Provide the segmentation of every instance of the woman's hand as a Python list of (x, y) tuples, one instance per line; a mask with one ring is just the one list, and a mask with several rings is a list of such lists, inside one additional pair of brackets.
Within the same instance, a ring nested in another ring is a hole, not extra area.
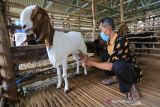
[(88, 55), (82, 54), (80, 55), (80, 59), (82, 62), (82, 66), (85, 66), (90, 67), (91, 65), (91, 61), (89, 59)]

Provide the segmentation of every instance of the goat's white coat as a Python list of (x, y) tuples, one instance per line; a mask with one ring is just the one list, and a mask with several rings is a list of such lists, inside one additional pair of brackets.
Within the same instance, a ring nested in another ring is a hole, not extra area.
[[(53, 65), (53, 66), (57, 68), (58, 81), (57, 88), (60, 88), (61, 86), (62, 80), (61, 76), (61, 72), (59, 66), (62, 65), (63, 69), (63, 75), (62, 75), (64, 79), (65, 85), (64, 91), (66, 92), (69, 88), (67, 77), (67, 59), (68, 55), (72, 54), (75, 59), (77, 63), (77, 68), (76, 73), (79, 73), (79, 58), (78, 53), (79, 55), (79, 49), (82, 53), (87, 54), (87, 49), (82, 36), (80, 32), (71, 32), (65, 33), (57, 31), (56, 30), (54, 35), (53, 42), (53, 47), (52, 45), (50, 49), (47, 48), (47, 50), (48, 56), (50, 60)], [(28, 6), (22, 11), (21, 16), (21, 26), (27, 25), (26, 26), (25, 30), (27, 30), (33, 26), (33, 23), (30, 18), (31, 16), (32, 10), (37, 6)], [(86, 67), (84, 67), (84, 73), (87, 75)]]
[(33, 24), (32, 20), (31, 22), (31, 18), (32, 10), (37, 6), (35, 5), (31, 5), (33, 6), (29, 6), (25, 8), (22, 12), (20, 16), (21, 26), (22, 28), (25, 24), (27, 26), (22, 30), (27, 30), (31, 28), (32, 28)]
[(74, 55), (78, 54), (78, 50), (79, 50), (83, 51), (81, 52), (87, 54), (87, 51), (84, 41), (80, 32), (70, 32), (66, 33), (55, 31), (55, 34), (53, 40), (53, 46), (49, 49), (47, 48), (48, 55), (51, 62), (55, 67), (61, 65), (64, 59), (65, 59), (69, 56), (67, 55), (74, 54)]

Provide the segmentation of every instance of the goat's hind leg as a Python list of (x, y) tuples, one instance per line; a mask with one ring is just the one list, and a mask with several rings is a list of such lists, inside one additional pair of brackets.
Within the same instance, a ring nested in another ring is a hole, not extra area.
[[(80, 67), (79, 55), (73, 55), (74, 59), (76, 60), (77, 66), (76, 74), (79, 74), (79, 65)], [(84, 74), (87, 75), (87, 73), (86, 66), (82, 66), (84, 67)]]
[(82, 66), (84, 67), (84, 73), (87, 77), (87, 71), (86, 66)]
[(63, 71), (63, 76), (65, 84), (64, 91), (64, 92), (68, 92), (69, 90), (69, 86), (67, 78), (67, 61), (66, 60), (62, 63)]
[(55, 68), (57, 68), (58, 81), (57, 85), (57, 89), (59, 89), (60, 88), (62, 83), (62, 79), (61, 72), (59, 66)]

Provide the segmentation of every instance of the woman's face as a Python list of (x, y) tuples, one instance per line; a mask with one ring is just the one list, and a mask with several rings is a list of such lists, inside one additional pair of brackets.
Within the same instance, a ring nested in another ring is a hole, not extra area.
[(110, 36), (111, 32), (112, 34), (112, 29), (108, 26), (106, 27), (102, 25), (104, 24), (100, 23), (99, 28), (100, 32), (104, 32), (106, 35)]

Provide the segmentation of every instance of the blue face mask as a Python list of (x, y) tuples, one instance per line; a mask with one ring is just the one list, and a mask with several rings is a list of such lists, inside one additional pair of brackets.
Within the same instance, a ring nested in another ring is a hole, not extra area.
[(103, 32), (100, 32), (100, 35), (101, 39), (105, 41), (106, 42), (108, 42), (109, 38), (110, 37)]

